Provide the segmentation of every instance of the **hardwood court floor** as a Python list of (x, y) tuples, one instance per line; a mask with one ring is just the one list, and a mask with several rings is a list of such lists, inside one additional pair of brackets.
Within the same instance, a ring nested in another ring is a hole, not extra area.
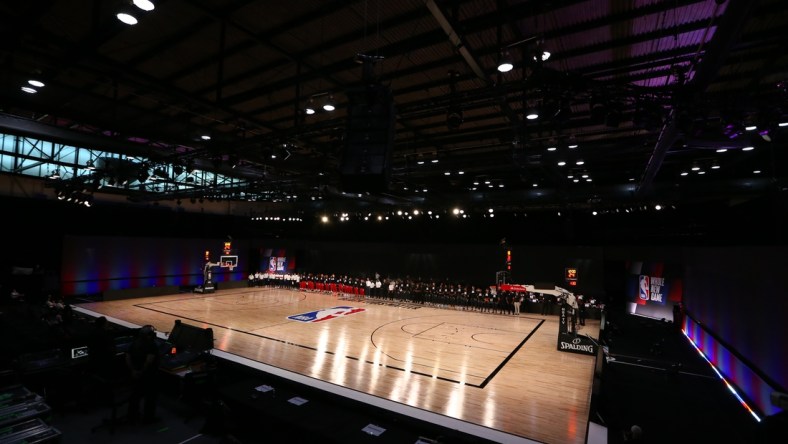
[[(177, 318), (191, 325), (213, 328), (216, 349), (242, 356), (252, 360), (410, 406), (532, 440), (551, 443), (584, 443), (590, 406), (595, 357), (556, 351), (558, 317), (524, 313), (520, 317), (423, 306), (345, 300), (332, 295), (273, 288), (246, 288), (219, 291), (213, 294), (186, 294), (79, 304), (82, 308), (138, 325), (153, 324), (161, 332), (168, 332)], [(598, 338), (599, 321), (588, 320), (579, 332)]]

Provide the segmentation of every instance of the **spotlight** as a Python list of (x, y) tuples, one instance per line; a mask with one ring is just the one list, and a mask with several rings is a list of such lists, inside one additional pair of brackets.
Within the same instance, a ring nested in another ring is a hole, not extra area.
[(314, 99), (310, 98), (305, 108), (304, 107), (305, 114), (309, 115), (313, 115), (316, 111), (314, 107)]
[(551, 52), (545, 48), (544, 40), (540, 38), (537, 42), (535, 49), (533, 53), (533, 60), (538, 63), (539, 62), (543, 62), (548, 60), (551, 56)]
[(36, 87), (40, 88), (45, 86), (45, 85), (42, 81), (33, 79), (29, 79), (31, 80), (28, 80), (28, 84), (34, 87)]
[(27, 93), (30, 94), (34, 94), (38, 92), (36, 89), (28, 86), (22, 86), (21, 89), (22, 91)]
[(503, 51), (499, 59), (499, 63), (497, 68), (499, 72), (505, 73), (510, 71), (514, 68), (513, 63), (508, 51)]
[(332, 95), (329, 95), (324, 104), (323, 105), (323, 109), (330, 112), (335, 110), (336, 109), (333, 97)]
[(116, 14), (117, 19), (124, 23), (128, 25), (134, 25), (138, 23), (138, 20), (135, 15), (135, 11), (127, 4), (123, 4)]
[(526, 119), (531, 120), (533, 120), (538, 119), (539, 115), (538, 110), (535, 108), (529, 108), (526, 113)]
[(155, 7), (154, 3), (152, 1), (148, 0), (133, 0), (133, 4), (142, 10), (148, 12), (148, 11), (152, 11)]

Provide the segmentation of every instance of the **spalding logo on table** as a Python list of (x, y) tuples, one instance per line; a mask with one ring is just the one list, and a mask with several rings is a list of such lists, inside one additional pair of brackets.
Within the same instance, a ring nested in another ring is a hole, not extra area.
[(364, 308), (360, 308), (348, 306), (338, 306), (336, 307), (329, 308), (288, 316), (287, 319), (302, 322), (319, 322), (338, 318), (366, 311)]

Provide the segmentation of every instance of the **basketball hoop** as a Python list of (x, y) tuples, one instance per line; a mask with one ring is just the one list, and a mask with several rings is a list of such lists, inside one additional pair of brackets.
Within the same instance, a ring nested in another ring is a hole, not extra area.
[(226, 268), (230, 270), (231, 271), (233, 271), (236, 266), (237, 268), (238, 262), (238, 256), (221, 256), (219, 261), (222, 268)]

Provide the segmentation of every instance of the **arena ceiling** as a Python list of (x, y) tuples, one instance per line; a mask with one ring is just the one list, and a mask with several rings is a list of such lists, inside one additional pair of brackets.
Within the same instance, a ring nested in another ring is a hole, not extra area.
[[(210, 197), (298, 209), (345, 208), (447, 208), (458, 205), (518, 211), (562, 208), (616, 210), (658, 203), (669, 206), (727, 203), (784, 195), (788, 109), (788, 57), (785, 52), (788, 11), (784, 1), (683, 0), (593, 1), (440, 0), (360, 1), (155, 0), (153, 11), (136, 11), (137, 25), (122, 24), (115, 15), (128, 1), (25, 1), (0, 4), (0, 132), (60, 142), (118, 155), (100, 159), (101, 180), (111, 180), (119, 164), (133, 164), (147, 176), (163, 171), (157, 182), (141, 179), (104, 189), (138, 202)], [(231, 182), (194, 180), (194, 169), (234, 178)], [(496, 69), (502, 57), (510, 58), (514, 69), (504, 73)], [(330, 99), (337, 107), (331, 113), (320, 108)], [(28, 84), (32, 78), (45, 83), (41, 88)]]

